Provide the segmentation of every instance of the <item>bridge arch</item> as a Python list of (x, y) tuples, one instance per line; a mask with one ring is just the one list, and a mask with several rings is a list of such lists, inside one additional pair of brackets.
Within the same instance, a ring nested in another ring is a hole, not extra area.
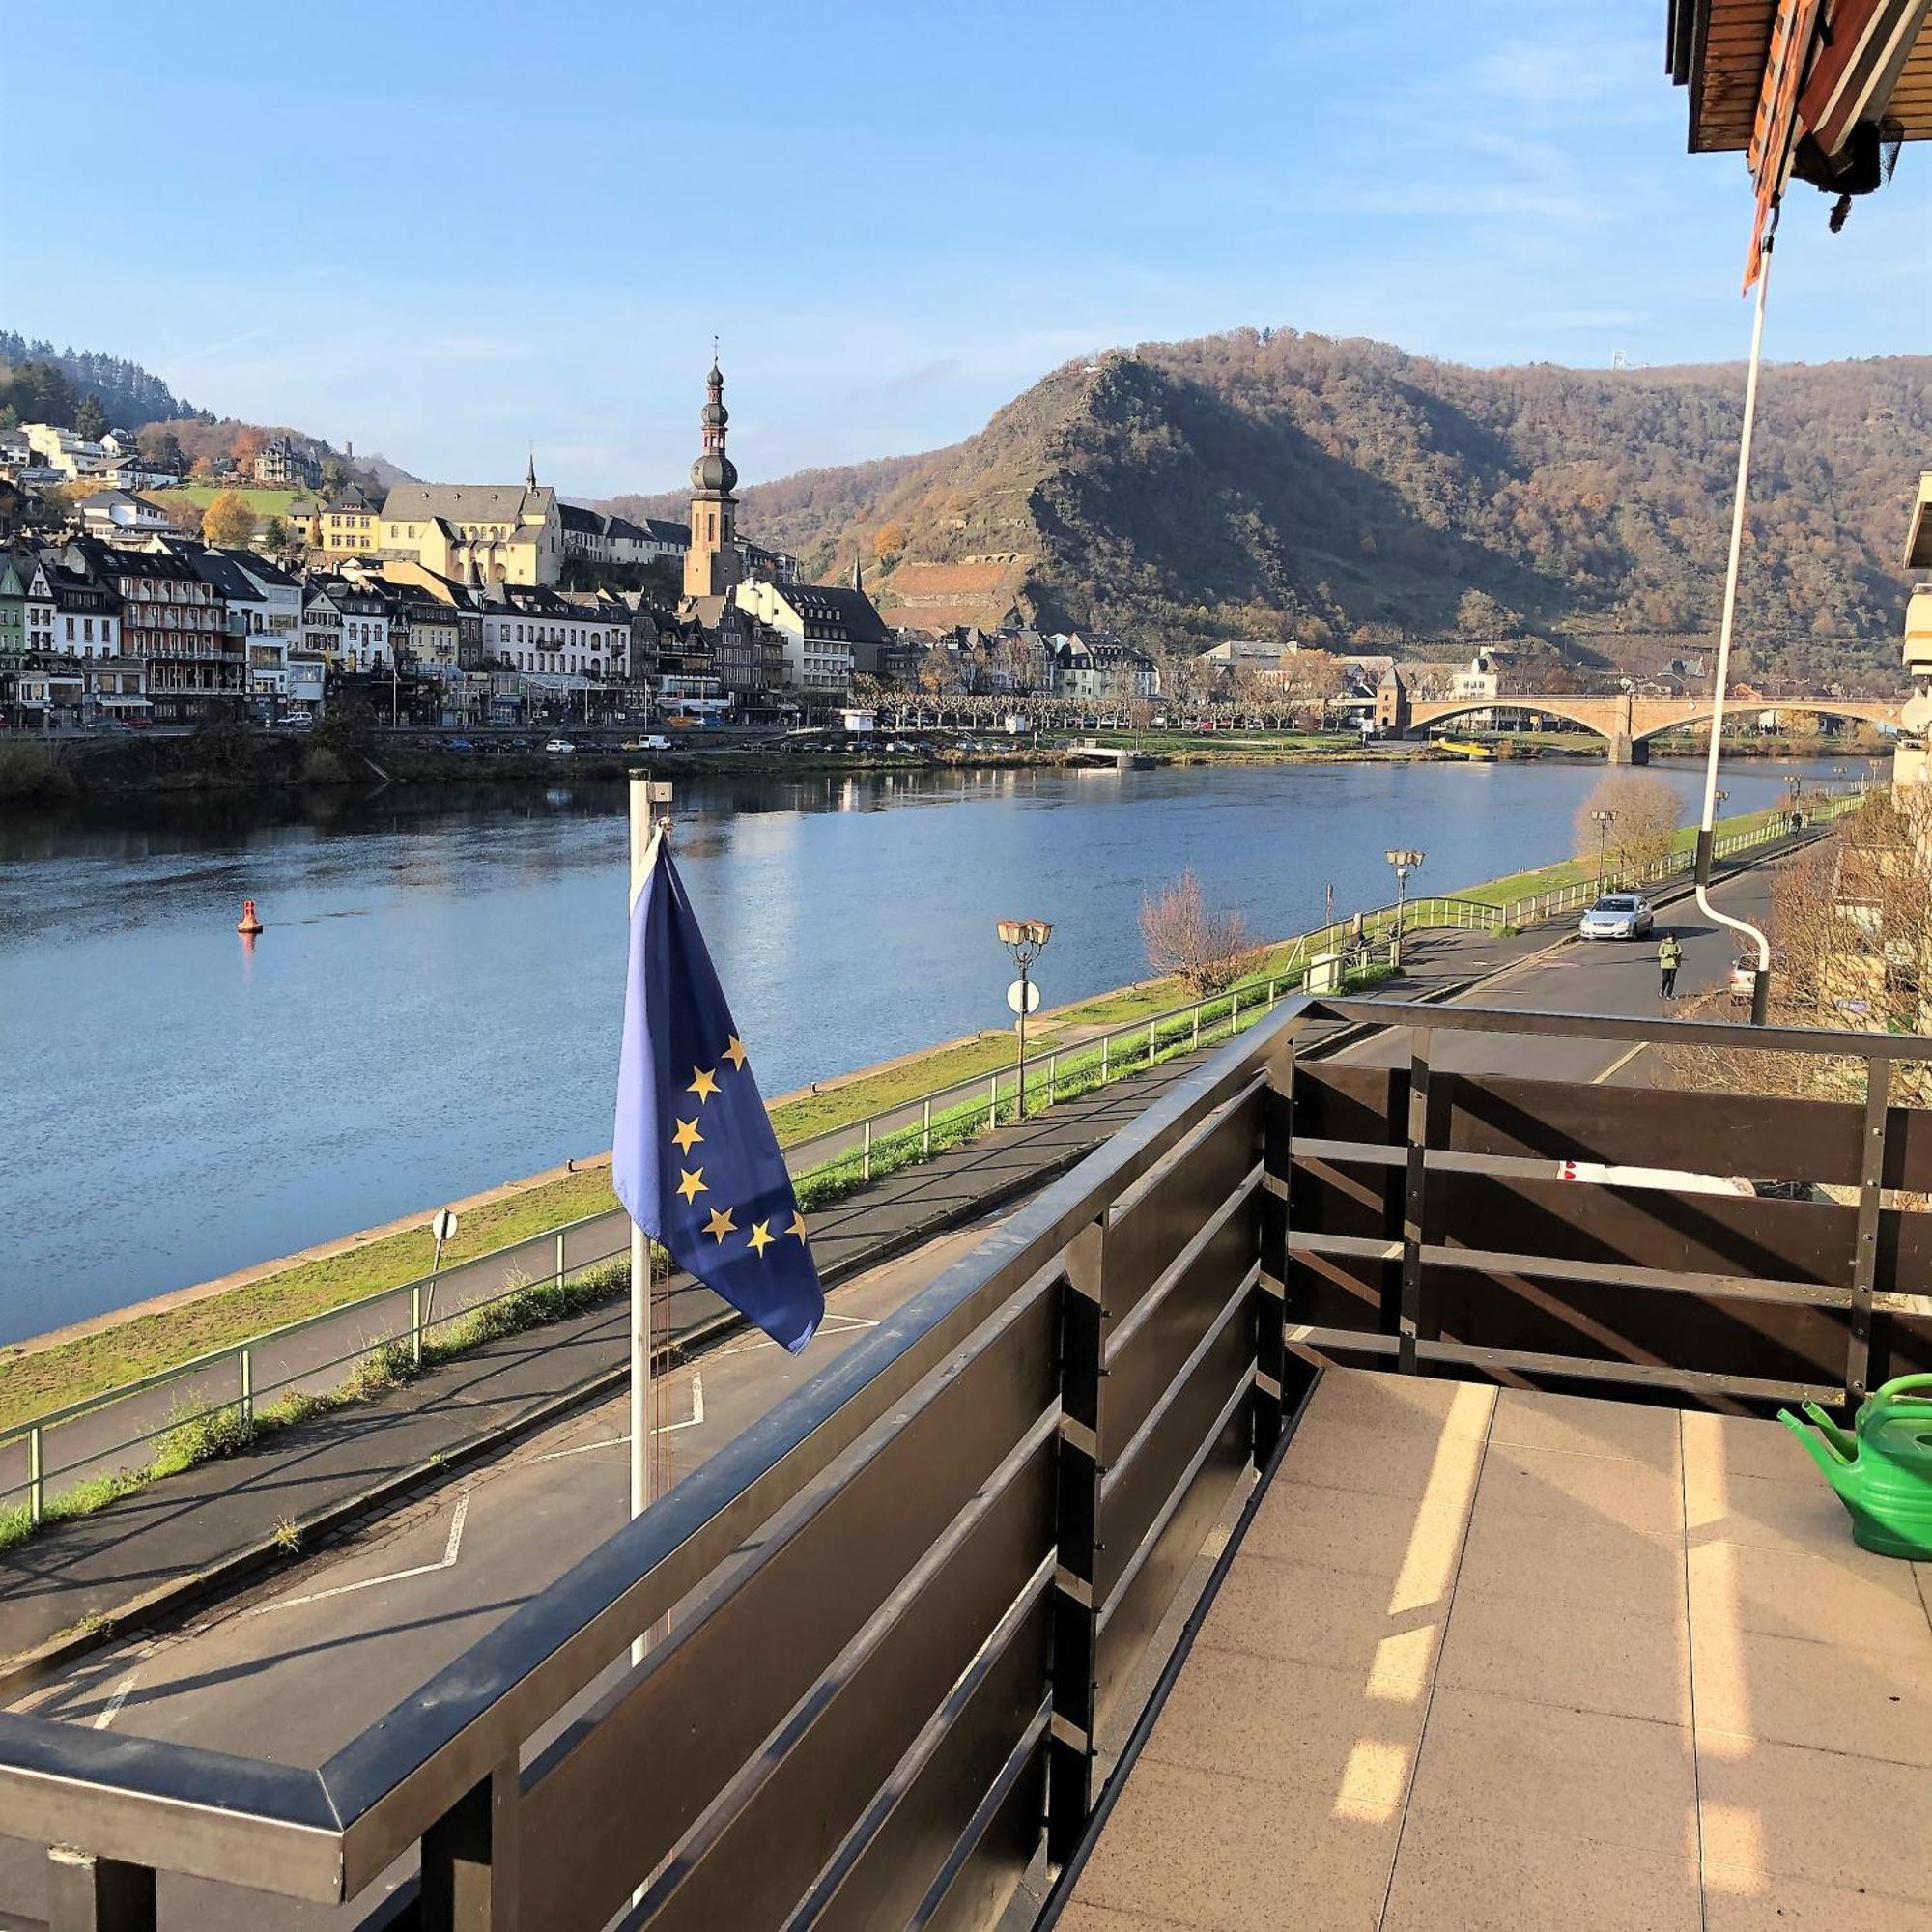
[(1574, 724), (1607, 740), (1617, 735), (1617, 700), (1583, 696), (1572, 696), (1554, 694), (1499, 694), (1493, 696), (1448, 700), (1420, 700), (1410, 705), (1410, 729), (1422, 732), (1454, 719), (1497, 710), (1529, 712)]
[[(1849, 722), (1874, 724), (1896, 724), (1899, 707), (1882, 701), (1796, 698), (1772, 700), (1730, 698), (1727, 702), (1727, 721), (1742, 720), (1767, 710), (1806, 711)], [(1677, 714), (1652, 723), (1646, 705), (1658, 700), (1640, 701), (1632, 735), (1634, 742), (1642, 743), (1687, 725), (1709, 724), (1712, 707), (1708, 696), (1678, 706)]]
[[(1572, 723), (1606, 741), (1613, 763), (1647, 762), (1649, 742), (1660, 735), (1709, 721), (1712, 709), (1710, 697), (1644, 697), (1630, 694), (1571, 695), (1500, 692), (1492, 696), (1412, 701), (1407, 710), (1407, 729), (1420, 732), (1459, 717), (1491, 710), (1518, 710)], [(1898, 703), (1888, 700), (1754, 696), (1732, 704), (1739, 719), (1766, 710), (1804, 710), (1854, 722), (1897, 724), (1901, 713)]]

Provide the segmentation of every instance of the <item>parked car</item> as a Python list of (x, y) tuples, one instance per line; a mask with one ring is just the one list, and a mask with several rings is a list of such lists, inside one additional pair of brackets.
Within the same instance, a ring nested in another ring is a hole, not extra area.
[(1636, 939), (1648, 936), (1653, 929), (1654, 914), (1647, 900), (1635, 894), (1605, 895), (1583, 913), (1577, 929), (1582, 939)]
[(571, 741), (561, 737), (552, 737), (545, 742), (544, 750), (547, 754), (570, 754), (576, 751), (576, 745)]
[(474, 743), (466, 737), (458, 736), (446, 740), (446, 749), (454, 753), (469, 753), (475, 751)]

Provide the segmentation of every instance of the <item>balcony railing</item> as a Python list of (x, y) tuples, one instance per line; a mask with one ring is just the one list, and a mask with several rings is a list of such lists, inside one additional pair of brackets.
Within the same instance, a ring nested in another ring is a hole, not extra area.
[[(1932, 1357), (1928, 1218), (1907, 1203), (1932, 1184), (1932, 1115), (1889, 1103), (1893, 1066), (1932, 1059), (1932, 1038), (1344, 1002), (1287, 1002), (1009, 1219), (997, 1233), (317, 1770), (296, 1768), (19, 1716), (0, 1716), (0, 1832), (64, 1849), (51, 1869), (56, 1926), (154, 1925), (156, 1869), (322, 1902), (355, 1898), (405, 1857), (421, 1874), (374, 1909), (363, 1926), (596, 1928), (623, 1912), (626, 1926), (994, 1925), (1031, 1861), (1074, 1856), (1102, 1799), (1100, 1744), (1130, 1720), (1149, 1651), (1218, 1520), (1279, 1443), (1324, 1362), (1565, 1385), (1747, 1408), (1805, 1394), (1831, 1402)], [(1854, 1099), (1766, 1099), (1443, 1071), (1436, 1036), (1445, 1031), (1540, 1038), (1774, 1049), (1856, 1068)], [(1338, 1019), (1412, 1029), (1404, 1066), (1321, 1065), (1296, 1052), (1314, 1025)], [(1779, 1200), (1735, 1190), (1749, 1180), (1819, 1183), (1847, 1199)], [(1635, 1161), (1650, 1174), (1561, 1179), (1563, 1164)], [(676, 1629), (633, 1662), (631, 1648), (676, 1609)], [(175, 1924), (196, 1923), (207, 1895), (183, 1892)]]

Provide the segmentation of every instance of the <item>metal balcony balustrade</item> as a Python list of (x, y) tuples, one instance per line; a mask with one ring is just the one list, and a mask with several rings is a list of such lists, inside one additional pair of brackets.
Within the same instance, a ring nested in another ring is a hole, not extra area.
[[(1334, 1001), (1283, 1003), (854, 1347), (315, 1771), (14, 1716), (0, 1717), (0, 1831), (48, 1846), (54, 1925), (116, 1928), (202, 1921), (207, 1892), (175, 1898), (158, 1870), (324, 1902), (355, 1898), (403, 1861), (420, 1866), (365, 1927), (993, 1926), (1040, 1852), (1070, 1870), (1107, 1796), (1099, 1746), (1131, 1722), (1150, 1648), (1226, 1509), (1279, 1448), (1327, 1362), (1756, 1409), (1804, 1392), (1829, 1402), (1932, 1357), (1926, 1217), (1894, 1198), (1932, 1181), (1932, 1116), (1888, 1104), (1890, 1066), (1932, 1057), (1932, 1039)], [(1448, 1032), (1763, 1046), (1864, 1063), (1863, 1101), (1777, 1100), (1503, 1078), (1448, 1069), (1438, 1043)], [(1857, 1205), (1557, 1179), (1560, 1162), (1630, 1163), (1847, 1186)], [(1309, 1024), (1338, 1018), (1413, 1029), (1408, 1065), (1381, 1070), (1297, 1060)], [(671, 1632), (633, 1665), (630, 1647), (675, 1611)]]

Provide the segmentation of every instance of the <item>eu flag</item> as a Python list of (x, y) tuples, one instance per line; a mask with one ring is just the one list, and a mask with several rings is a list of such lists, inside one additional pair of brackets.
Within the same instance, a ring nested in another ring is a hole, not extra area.
[(662, 834), (632, 909), (625, 1016), (613, 1139), (612, 1176), (615, 1192), (635, 1222), (680, 1264), (793, 1353), (803, 1349), (823, 1318), (824, 1298), (787, 1170), (697, 923)]

